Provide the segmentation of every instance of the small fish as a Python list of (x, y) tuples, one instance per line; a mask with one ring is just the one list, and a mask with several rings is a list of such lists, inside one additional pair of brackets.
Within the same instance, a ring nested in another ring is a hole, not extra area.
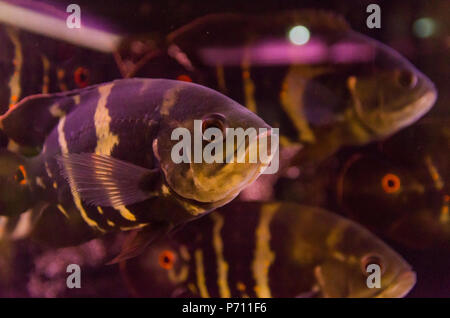
[[(172, 158), (172, 149), (179, 140), (172, 140), (172, 134), (175, 128), (184, 127), (194, 136), (194, 119), (202, 120), (202, 130), (210, 127), (223, 128), (262, 128), (270, 130), (269, 126), (257, 116), (229, 98), (206, 87), (181, 81), (150, 79), (125, 79), (63, 93), (29, 96), (0, 118), (0, 127), (7, 136), (21, 146), (41, 147), (42, 151), (37, 156), (27, 159), (8, 152), (0, 158), (9, 165), (1, 167), (1, 189), (6, 192), (5, 202), (6, 208), (0, 211), (2, 215), (16, 215), (25, 210), (31, 202), (35, 205), (43, 201), (43, 206), (36, 221), (38, 234), (50, 243), (59, 244), (57, 233), (68, 236), (67, 244), (74, 244), (79, 240), (86, 240), (96, 235), (111, 231), (137, 229), (126, 245), (129, 249), (119, 257), (128, 257), (147, 245), (155, 238), (190, 220), (197, 218), (230, 201), (245, 187), (256, 179), (267, 165), (261, 161), (240, 163), (235, 161), (222, 163), (190, 162), (175, 163)], [(73, 233), (63, 225), (67, 218), (74, 227)], [(250, 143), (245, 143), (245, 154), (249, 153)], [(258, 134), (256, 139), (267, 138), (268, 134)], [(194, 140), (190, 147), (191, 155), (194, 150)], [(18, 204), (17, 210), (12, 212), (14, 204)]]
[(44, 93), (52, 93), (74, 89), (109, 81), (120, 77), (114, 58), (110, 55), (78, 47), (56, 40), (23, 31), (10, 26), (0, 24), (0, 114), (5, 113), (8, 109), (13, 107), (23, 98), (33, 94)]
[[(168, 35), (166, 53), (173, 60), (168, 63), (167, 58), (155, 53), (155, 58), (149, 61), (155, 67), (144, 67), (145, 63), (137, 63), (141, 68), (134, 71), (134, 75), (145, 77), (160, 76), (162, 62), (167, 64), (165, 76), (197, 82), (222, 92), (256, 113), (273, 127), (280, 127), (283, 144), (302, 143), (304, 147), (294, 162), (320, 161), (333, 153), (342, 146), (359, 145), (384, 138), (411, 124), (426, 113), (434, 104), (437, 94), (433, 83), (396, 51), (379, 42), (352, 30), (343, 18), (328, 12), (312, 10), (271, 13), (267, 15), (215, 14), (197, 19)], [(288, 34), (296, 25), (306, 28), (308, 38), (304, 44), (294, 44)]]
[[(335, 214), (319, 208), (283, 202), (263, 203), (233, 202), (197, 222), (187, 225), (170, 239), (159, 242), (138, 258), (121, 263), (123, 278), (128, 287), (138, 296), (163, 297), (367, 297), (403, 297), (412, 289), (416, 281), (415, 273), (404, 259), (362, 226)], [(378, 264), (381, 269), (381, 288), (368, 288), (366, 283), (368, 276), (366, 269), (369, 264)]]
[(448, 161), (448, 153), (443, 149), (450, 149), (450, 131), (447, 125), (442, 125), (442, 120), (430, 119), (428, 123), (420, 123), (407, 129), (383, 142), (375, 153), (371, 152), (356, 155), (349, 159), (342, 169), (338, 180), (337, 189), (338, 200), (340, 205), (349, 216), (379, 234), (409, 248), (416, 249), (437, 249), (450, 247), (450, 222), (449, 211), (450, 201), (449, 190), (450, 171)]

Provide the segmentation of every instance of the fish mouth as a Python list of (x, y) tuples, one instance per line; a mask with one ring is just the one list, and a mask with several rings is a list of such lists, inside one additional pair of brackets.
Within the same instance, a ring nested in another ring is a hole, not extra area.
[(172, 190), (169, 186), (169, 190), (176, 200), (181, 203), (182, 207), (186, 209), (191, 215), (195, 216), (199, 216), (214, 210), (215, 209), (226, 204), (235, 198), (237, 194), (233, 195), (229, 195), (221, 199), (214, 201), (208, 201), (210, 202), (203, 201), (199, 201), (195, 199), (185, 197), (179, 194), (173, 189)]
[(411, 125), (425, 115), (433, 106), (437, 98), (437, 92), (432, 85), (430, 89), (426, 90), (423, 94), (412, 102), (408, 103), (408, 105), (400, 110), (395, 112), (385, 112), (381, 111), (373, 114), (368, 114), (362, 110), (361, 101), (356, 100), (354, 104), (354, 110), (357, 118), (361, 125), (369, 134), (377, 136), (380, 138), (386, 137), (393, 134), (401, 129)]
[(403, 298), (409, 293), (416, 283), (416, 274), (413, 270), (409, 270), (399, 274), (393, 281), (390, 286), (378, 294), (375, 298)]
[[(195, 170), (193, 161), (190, 164), (190, 168), (193, 172), (193, 181), (196, 190), (192, 189), (192, 191), (188, 193), (179, 192), (176, 188), (171, 187), (172, 191), (176, 193), (179, 199), (191, 205), (204, 209), (210, 206), (222, 205), (232, 200), (245, 188), (256, 180), (259, 176), (270, 164), (272, 159), (276, 152), (271, 150), (269, 155), (268, 152), (263, 160), (258, 159), (258, 141), (273, 135), (270, 128), (262, 132), (253, 136), (237, 145), (232, 154), (233, 161), (216, 164), (213, 168), (212, 172), (209, 177), (203, 177), (201, 170)], [(256, 155), (256, 162), (250, 161), (251, 155)]]
[[(252, 173), (250, 172), (241, 185), (232, 190), (230, 190), (224, 198), (219, 199), (219, 201), (224, 200), (227, 196), (235, 198), (243, 189), (255, 181), (261, 174), (270, 164), (277, 150), (276, 148), (273, 152), (271, 148), (270, 154), (267, 154), (266, 160), (262, 161), (258, 155), (260, 152), (260, 148), (259, 141), (265, 138), (269, 138), (273, 135), (270, 128), (265, 131), (257, 135), (256, 137), (249, 141), (248, 145), (243, 153), (243, 158), (238, 158), (239, 149), (246, 144), (245, 139), (236, 149), (233, 155), (234, 155), (238, 164), (240, 163), (239, 159), (244, 159), (242, 163), (247, 164), (249, 163), (245, 161), (245, 158), (250, 158), (250, 151), (256, 149), (256, 154), (257, 162), (253, 164), (256, 166)], [(268, 144), (266, 141), (266, 147)]]
[(435, 102), (437, 98), (437, 93), (435, 89), (430, 89), (424, 93), (417, 99), (408, 106), (402, 110), (398, 112), (388, 115), (393, 117), (392, 121), (397, 123), (397, 130), (403, 128), (412, 124), (422, 117), (431, 109)]

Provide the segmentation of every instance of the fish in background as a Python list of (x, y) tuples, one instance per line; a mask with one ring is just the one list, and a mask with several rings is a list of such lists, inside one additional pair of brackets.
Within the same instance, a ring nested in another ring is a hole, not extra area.
[[(427, 112), (434, 104), (437, 94), (432, 82), (396, 51), (377, 41), (352, 30), (342, 18), (332, 13), (312, 10), (277, 12), (264, 15), (220, 14), (209, 15), (195, 20), (168, 35), (166, 47), (148, 52), (125, 76), (156, 77), (162, 76), (197, 82), (226, 94), (260, 116), (271, 126), (280, 128), (281, 146), (299, 142), (305, 146), (297, 157), (293, 158), (293, 164), (316, 163), (329, 156), (343, 146), (360, 145), (384, 138), (413, 123)], [(308, 37), (303, 44), (295, 33), (292, 40), (288, 36), (296, 25), (306, 28)]]
[(0, 113), (4, 113), (25, 97), (40, 93), (44, 94), (70, 90), (109, 81), (120, 77), (120, 73), (115, 65), (115, 60), (111, 55), (71, 45), (64, 42), (30, 33), (10, 26), (0, 24), (0, 80)]
[(449, 191), (450, 169), (447, 149), (450, 149), (450, 133), (448, 122), (438, 119), (428, 118), (422, 122), (396, 135), (382, 143), (378, 152), (374, 153), (356, 155), (348, 161), (342, 169), (337, 189), (338, 201), (347, 215), (381, 235), (413, 249), (437, 249), (450, 247), (450, 219), (449, 210), (450, 200)]
[[(253, 202), (233, 202), (208, 216), (188, 225), (168, 239), (159, 241), (139, 257), (120, 263), (124, 280), (128, 287), (136, 296), (157, 297), (354, 297), (403, 297), (414, 287), (416, 276), (408, 263), (388, 246), (361, 226), (349, 220), (320, 208), (284, 202), (258, 203)], [(382, 268), (381, 289), (366, 287), (366, 269), (369, 264), (377, 264)]]
[[(34, 34), (9, 26), (0, 24), (0, 114), (3, 114), (27, 96), (40, 93), (44, 94), (70, 90), (113, 80), (121, 77), (113, 56), (87, 49), (78, 47), (56, 40)], [(4, 134), (0, 134), (0, 147), (6, 147), (9, 141)], [(27, 151), (32, 154), (31, 150)]]
[[(26, 98), (0, 118), (0, 127), (7, 136), (21, 146), (39, 147), (43, 150), (39, 155), (29, 158), (5, 150), (1, 153), (0, 186), (0, 214), (13, 217), (32, 207), (35, 211), (30, 220), (33, 230), (31, 236), (51, 246), (75, 245), (107, 232), (133, 230), (122, 252), (116, 260), (136, 255), (156, 238), (186, 222), (197, 218), (232, 200), (245, 187), (254, 181), (269, 164), (258, 159), (254, 164), (248, 160), (243, 163), (231, 162), (217, 163), (173, 162), (171, 149), (180, 141), (170, 138), (175, 128), (184, 127), (194, 136), (194, 119), (202, 119), (202, 130), (214, 127), (225, 133), (225, 128), (270, 128), (263, 120), (226, 96), (200, 85), (180, 81), (151, 79), (125, 79), (72, 91), (47, 95), (34, 95)], [(250, 156), (250, 150), (259, 148), (246, 143), (235, 148), (235, 157), (242, 147), (246, 156)], [(267, 133), (259, 133), (252, 144), (269, 137)], [(194, 142), (190, 148), (192, 158)], [(226, 136), (221, 142), (227, 143)]]

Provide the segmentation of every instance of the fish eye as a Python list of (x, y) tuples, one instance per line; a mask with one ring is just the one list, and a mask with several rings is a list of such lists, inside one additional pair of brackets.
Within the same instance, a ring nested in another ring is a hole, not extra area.
[(89, 85), (89, 72), (87, 68), (81, 66), (77, 68), (74, 73), (74, 80), (76, 84), (79, 88), (83, 88)]
[(26, 178), (26, 173), (25, 169), (23, 165), (20, 165), (16, 172), (15, 171), (14, 179), (16, 182), (23, 185), (27, 183)]
[(397, 71), (397, 80), (398, 82), (402, 87), (411, 89), (415, 87), (417, 83), (417, 78), (414, 73), (411, 72), (406, 70), (400, 70), (402, 71)]
[(361, 258), (361, 269), (365, 276), (366, 274), (367, 276), (367, 267), (372, 264), (378, 265), (380, 267), (381, 273), (385, 273), (385, 265), (383, 259), (380, 255), (376, 254), (367, 254)]
[(400, 188), (401, 184), (400, 178), (396, 175), (391, 173), (386, 173), (383, 177), (381, 181), (382, 189), (383, 187), (384, 192), (389, 193), (389, 194), (398, 192)]
[(209, 115), (202, 120), (202, 133), (203, 133), (209, 128), (217, 128), (222, 131), (222, 132), (225, 136), (226, 125), (226, 121), (224, 116), (220, 114), (216, 113)]
[(168, 250), (165, 250), (161, 252), (159, 256), (159, 264), (161, 268), (168, 270), (172, 268), (173, 268), (174, 263), (176, 258), (174, 253), (172, 251)]

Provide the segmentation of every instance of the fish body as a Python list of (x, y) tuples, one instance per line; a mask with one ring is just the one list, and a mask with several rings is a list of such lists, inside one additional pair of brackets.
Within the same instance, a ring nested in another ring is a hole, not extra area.
[[(137, 295), (156, 297), (265, 297), (403, 297), (415, 284), (415, 275), (405, 260), (367, 230), (353, 222), (320, 208), (284, 202), (258, 203), (240, 202), (230, 204), (179, 231), (169, 240), (161, 241), (145, 254), (122, 265), (125, 282)], [(371, 289), (366, 286), (367, 274), (364, 269), (370, 262), (382, 265), (381, 289)]]
[[(4, 169), (3, 191), (14, 188), (19, 198), (25, 190), (31, 192), (31, 201), (48, 203), (41, 211), (38, 220), (44, 228), (65, 221), (64, 217), (74, 221), (74, 236), (69, 235), (71, 245), (79, 233), (92, 233), (82, 236), (85, 240), (102, 233), (118, 230), (141, 229), (140, 233), (145, 233), (145, 229), (169, 229), (200, 216), (230, 201), (246, 186), (259, 176), (265, 166), (259, 161), (252, 163), (205, 163), (185, 162), (175, 163), (172, 158), (172, 148), (178, 141), (171, 137), (175, 128), (183, 127), (190, 131), (194, 129), (194, 119), (209, 121), (212, 117), (222, 125), (232, 128), (271, 128), (255, 115), (229, 98), (206, 87), (180, 81), (149, 79), (126, 79), (98, 85), (64, 93), (31, 96), (22, 101), (19, 105), (0, 118), (1, 126), (4, 133), (21, 146), (43, 147), (39, 155), (27, 160), (11, 153), (8, 161), (16, 169)], [(40, 235), (47, 235), (46, 240), (57, 235), (52, 231), (40, 230)], [(193, 152), (194, 144), (187, 151)]]
[[(167, 55), (173, 59), (170, 64), (165, 57), (160, 56), (151, 61), (155, 67), (144, 67), (135, 71), (138, 76), (151, 77), (161, 72), (156, 61), (166, 62), (167, 70), (165, 75), (192, 80), (224, 93), (256, 113), (274, 127), (280, 127), (283, 144), (301, 143), (305, 146), (302, 152), (302, 159), (320, 160), (328, 156), (344, 145), (359, 145), (384, 138), (416, 121), (432, 107), (436, 98), (436, 90), (432, 82), (403, 57), (391, 48), (352, 30), (342, 18), (327, 12), (311, 10), (272, 13), (267, 15), (219, 14), (202, 17), (167, 35)], [(293, 43), (288, 34), (296, 26), (306, 27), (308, 40), (300, 45)]]

